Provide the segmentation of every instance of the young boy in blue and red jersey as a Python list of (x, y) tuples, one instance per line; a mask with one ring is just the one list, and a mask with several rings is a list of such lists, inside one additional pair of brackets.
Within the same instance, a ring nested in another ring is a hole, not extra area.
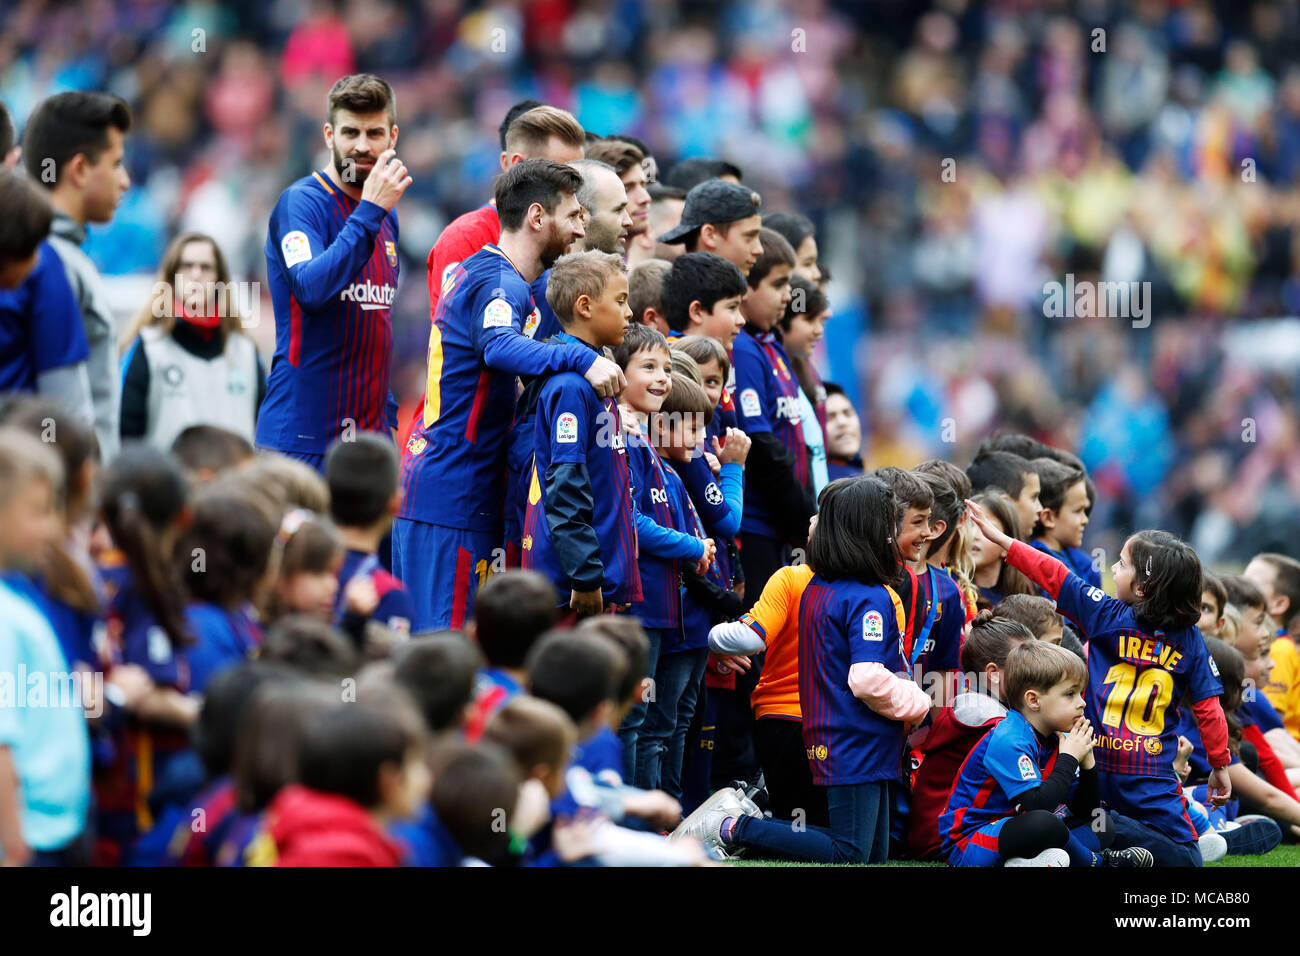
[[(648, 790), (660, 786), (660, 771), (674, 727), (678, 700), (682, 695), (678, 670), (666, 664), (663, 676), (659, 675), (662, 656), (685, 648), (681, 586), (682, 572), (687, 565), (703, 571), (712, 555), (713, 543), (695, 536), (692, 518), (679, 507), (682, 495), (673, 493), (669, 485), (681, 483), (675, 473), (670, 476), (651, 443), (648, 420), (659, 413), (673, 386), (671, 354), (664, 336), (646, 325), (631, 324), (614, 354), (628, 382), (618, 397), (628, 416), (627, 453), (637, 513), (638, 566), (644, 598), (630, 610), (643, 623), (650, 645), (649, 671), (659, 688), (653, 701), (638, 703), (625, 718), (618, 731), (628, 755), (625, 778)], [(644, 736), (642, 722), (650, 724), (651, 734)]]
[(1031, 543), (1033, 547), (1050, 555), (1068, 566), (1090, 586), (1100, 588), (1101, 576), (1091, 557), (1081, 549), (1083, 533), (1088, 523), (1091, 504), (1087, 488), (1086, 474), (1078, 469), (1049, 458), (1040, 458), (1030, 461), (1040, 479), (1039, 497), (1041, 508)]
[(362, 433), (350, 441), (339, 440), (332, 445), (326, 459), (325, 472), (330, 494), (330, 512), (347, 550), (340, 570), (335, 612), (336, 622), (344, 616), (347, 586), (355, 577), (369, 578), (378, 602), (368, 618), (388, 629), (409, 635), (413, 613), (411, 599), (403, 583), (380, 566), (378, 554), (381, 541), (389, 531), (400, 503), (399, 474), (400, 463), (395, 448), (386, 437)]
[[(938, 828), (951, 866), (1095, 866), (1152, 867), (1153, 855), (1141, 847), (1116, 850), (1101, 847), (1115, 838), (1109, 826), (1096, 834), (1091, 828), (1094, 819), (1108, 819), (1096, 812), (1101, 802), (1092, 726), (1086, 717), (1083, 690), (1087, 680), (1086, 667), (1080, 659), (1057, 645), (1031, 640), (1009, 652), (1005, 674), (1005, 688), (1009, 710), (1005, 718), (984, 736), (962, 764)], [(1069, 822), (1055, 813), (1063, 803), (1070, 809)]]
[(1099, 732), (1097, 758), (1103, 799), (1125, 818), (1117, 818), (1117, 846), (1136, 845), (1152, 850), (1158, 865), (1201, 865), (1197, 830), (1188, 817), (1180, 783), (1172, 765), (1178, 749), (1178, 702), (1188, 695), (1212, 770), (1209, 776), (1210, 802), (1218, 806), (1230, 797), (1228, 730), (1219, 699), (1223, 689), (1196, 624), (1199, 618), (1202, 575), (1199, 559), (1186, 543), (1163, 531), (1141, 531), (1128, 538), (1114, 567), (1117, 599), (1089, 586), (1062, 563), (1000, 531), (977, 504), (967, 503), (972, 518), (993, 545), (1007, 549), (1007, 561), (1056, 600), (1058, 610), (1078, 625), (1080, 636), (1088, 641), (1087, 715)]
[(559, 616), (555, 591), (548, 578), (538, 573), (512, 569), (492, 576), (479, 592), (474, 619), (467, 624), (466, 634), (482, 651), (485, 661), (476, 678), (471, 706), (465, 725), (465, 737), (472, 742), (478, 741), (491, 717), (504, 703), (524, 690), (526, 658), (537, 639), (554, 626)]
[(535, 341), (534, 306), (530, 284), (585, 232), (576, 195), (582, 179), (573, 168), (539, 159), (520, 162), (503, 175), (497, 185), (497, 207), (502, 225), (501, 239), (458, 265), (447, 282), (430, 335), (429, 370), (422, 426), (414, 432), (403, 454), (401, 508), (393, 528), (393, 570), (413, 594), (413, 631), (461, 626), (472, 615), (474, 595), (486, 576), (501, 565), (508, 429), (515, 412), (515, 377), (574, 372), (603, 395), (613, 396), (622, 379), (617, 366), (589, 346), (572, 339), (546, 344)]
[[(523, 568), (540, 570), (555, 586), (560, 605), (579, 618), (601, 613), (610, 605), (630, 605), (642, 600), (642, 586), (636, 563), (637, 545), (634, 502), (622, 419), (613, 396), (601, 399), (576, 371), (549, 375), (539, 392), (535, 422), (535, 448), (522, 546)], [(547, 291), (548, 299), (564, 330), (554, 337), (552, 347), (577, 350), (596, 357), (602, 349), (621, 344), (632, 314), (627, 305), (626, 264), (616, 255), (591, 251), (566, 256), (554, 264)]]
[(392, 337), (391, 310), (398, 282), (398, 222), (394, 208), (412, 180), (394, 153), (398, 136), (393, 91), (385, 81), (368, 73), (341, 78), (331, 91), (324, 139), (333, 156), (329, 167), (297, 181), (284, 192), (271, 214), (266, 246), (267, 270), (276, 320), (276, 346), (256, 430), (256, 445), (282, 452), (321, 470), (329, 442), (348, 431), (388, 431), (396, 422), (396, 406), (389, 388)]

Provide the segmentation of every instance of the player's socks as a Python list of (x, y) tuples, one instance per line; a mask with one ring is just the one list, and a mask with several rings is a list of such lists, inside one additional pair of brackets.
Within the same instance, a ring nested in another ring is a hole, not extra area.
[(1014, 857), (1007, 859), (1004, 865), (1008, 867), (1068, 867), (1070, 863), (1069, 854), (1062, 848), (1050, 848), (1041, 852), (1032, 858)]
[(1106, 867), (1131, 868), (1149, 868), (1154, 866), (1154, 855), (1148, 850), (1141, 847), (1131, 847), (1121, 850), (1103, 850), (1100, 855), (1102, 859), (1101, 866)]

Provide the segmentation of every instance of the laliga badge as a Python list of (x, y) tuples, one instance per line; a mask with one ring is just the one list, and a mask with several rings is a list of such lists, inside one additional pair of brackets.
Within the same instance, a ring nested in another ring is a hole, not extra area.
[(483, 323), (484, 328), (508, 327), (512, 324), (513, 312), (508, 302), (503, 299), (494, 299), (485, 307)]
[(578, 424), (576, 415), (567, 412), (561, 414), (556, 420), (556, 444), (576, 444), (578, 440)]
[(1018, 763), (1018, 767), (1022, 780), (1027, 780), (1036, 779), (1038, 775), (1036, 768), (1028, 755), (1022, 754), (1019, 759)]
[(743, 415), (747, 417), (758, 417), (761, 413), (761, 403), (758, 395), (755, 389), (751, 388), (746, 388), (740, 394), (740, 406)]
[(863, 641), (882, 642), (884, 633), (883, 618), (879, 611), (872, 610), (865, 614), (863, 620)]

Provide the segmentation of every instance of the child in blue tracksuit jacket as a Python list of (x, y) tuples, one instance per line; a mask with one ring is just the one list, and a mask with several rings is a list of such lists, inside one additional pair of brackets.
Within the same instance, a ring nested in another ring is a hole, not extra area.
[(650, 645), (650, 673), (654, 675), (656, 691), (653, 701), (633, 707), (620, 726), (620, 735), (633, 755), (629, 762), (636, 785), (649, 789), (659, 786), (665, 755), (669, 752), (677, 718), (677, 705), (685, 690), (675, 679), (678, 661), (665, 659), (688, 648), (683, 629), (682, 574), (689, 567), (703, 570), (713, 546), (697, 534), (689, 515), (682, 506), (681, 480), (664, 466), (640, 423), (659, 416), (673, 384), (671, 354), (663, 335), (646, 325), (632, 326), (614, 355), (627, 380), (619, 399), (638, 428), (628, 433), (628, 454), (632, 469), (643, 599), (631, 609), (644, 626)]
[[(637, 565), (637, 531), (623, 422), (613, 398), (599, 399), (582, 375), (566, 371), (546, 378), (538, 395), (534, 435), (534, 454), (521, 547), (523, 567), (544, 573), (556, 588), (561, 603), (579, 617), (602, 612), (609, 605), (632, 605), (643, 597)], [(548, 286), (548, 299), (564, 330), (552, 337), (552, 344), (585, 347), (598, 356), (603, 348), (619, 345), (628, 327), (627, 282), (623, 261), (604, 253), (587, 252), (568, 255), (555, 263)]]

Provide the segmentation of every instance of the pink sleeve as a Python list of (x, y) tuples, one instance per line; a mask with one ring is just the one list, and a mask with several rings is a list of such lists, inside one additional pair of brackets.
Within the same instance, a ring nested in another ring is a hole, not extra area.
[(848, 677), (848, 685), (854, 696), (866, 703), (873, 711), (889, 719), (907, 722), (920, 721), (929, 711), (931, 704), (929, 696), (913, 681), (900, 678), (890, 673), (880, 662), (860, 662), (852, 665)]

